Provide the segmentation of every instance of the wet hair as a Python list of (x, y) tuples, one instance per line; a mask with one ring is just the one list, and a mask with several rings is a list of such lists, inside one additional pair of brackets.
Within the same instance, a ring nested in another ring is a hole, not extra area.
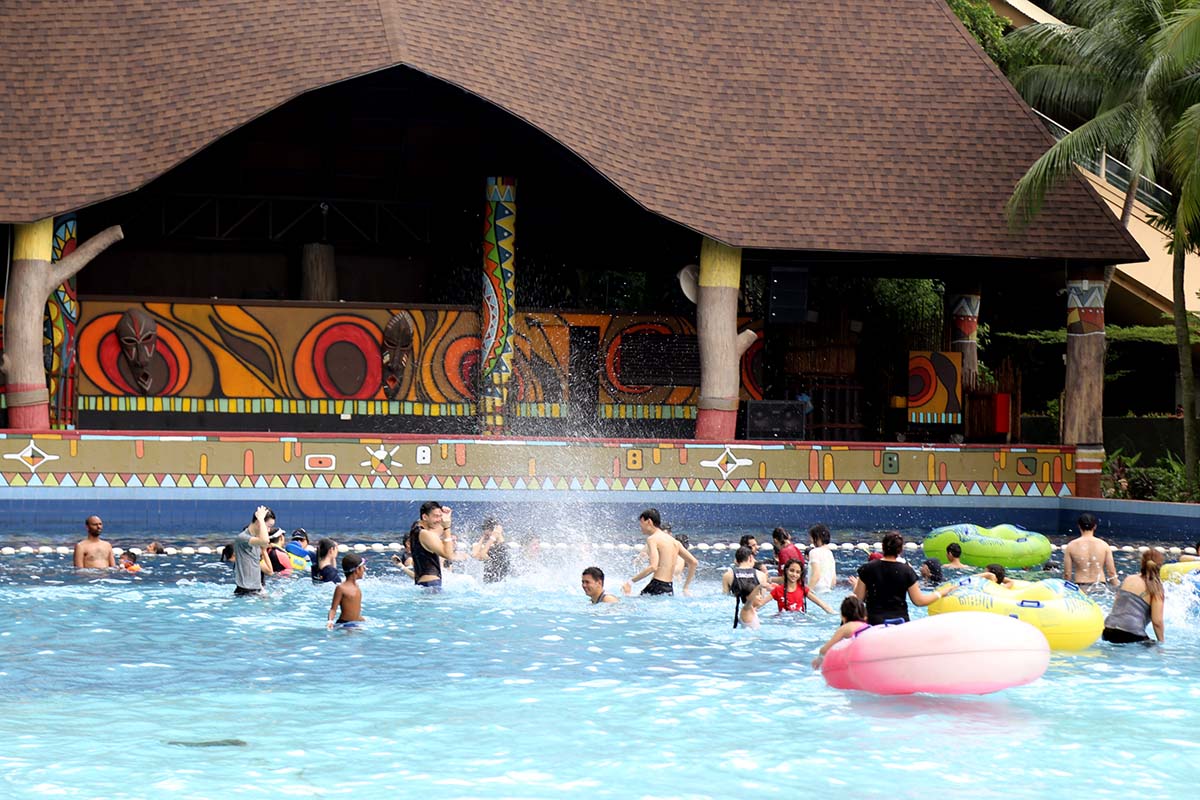
[(317, 552), (317, 563), (325, 559), (333, 550), (337, 545), (333, 539), (326, 537), (318, 541)]
[(419, 516), (423, 517), (425, 516), (434, 510), (442, 507), (441, 503), (437, 501), (425, 501), (419, 508)]
[(831, 540), (831, 533), (825, 525), (818, 523), (809, 529), (810, 540), (819, 546), (829, 544)]
[(805, 563), (798, 559), (793, 558), (788, 560), (781, 569), (780, 574), (783, 579), (783, 585), (786, 592), (787, 584), (787, 570), (794, 564), (801, 566), (800, 578), (799, 576), (798, 587), (805, 587), (807, 580), (806, 572), (807, 572)]
[(947, 554), (953, 558), (957, 559), (961, 557), (962, 549), (959, 543), (955, 542), (951, 542), (946, 548)]
[(498, 520), (493, 516), (488, 516), (483, 519), (480, 526), (482, 532), (489, 532), (495, 529), (496, 526), (500, 524)]
[(1160, 576), (1160, 569), (1164, 561), (1163, 554), (1156, 549), (1152, 548), (1141, 554), (1140, 569), (1139, 573), (1146, 585), (1147, 593), (1152, 597), (1162, 597), (1164, 592)]
[(138, 560), (138, 554), (130, 550), (122, 552), (122, 559), (127, 561), (132, 564), (136, 564)]
[(1080, 530), (1095, 530), (1098, 523), (1096, 516), (1090, 512), (1084, 512), (1078, 518), (1077, 523)]
[(659, 511), (654, 508), (646, 508), (639, 516), (639, 520), (647, 520), (653, 523), (656, 528), (661, 526), (661, 517)]
[(842, 617), (846, 622), (867, 620), (867, 611), (866, 606), (863, 600), (853, 595), (850, 595), (843, 599), (840, 609), (840, 613)]
[(735, 553), (735, 562), (740, 563), (754, 558), (754, 551), (749, 547), (744, 545), (739, 547)]
[(222, 548), (221, 555), (221, 561), (232, 561), (235, 557), (235, 549), (233, 544), (227, 544)]
[(895, 557), (900, 555), (903, 551), (904, 539), (902, 535), (897, 531), (887, 531), (882, 538), (882, 552), (884, 556), (890, 556)]
[(1007, 573), (1005, 567), (999, 564), (988, 564), (985, 570), (995, 576), (997, 584), (1003, 584), (1007, 576)]
[(944, 583), (944, 578), (940, 561), (937, 559), (926, 559), (922, 565), (927, 568), (930, 574), (930, 580), (936, 584)]
[(146, 552), (149, 554), (163, 554), (165, 551), (164, 547), (157, 541), (152, 541), (147, 545)]
[(739, 541), (739, 547), (750, 547), (749, 543), (753, 540), (757, 545), (757, 537), (752, 534), (744, 534)]
[[(679, 542), (683, 547), (685, 549), (690, 549), (690, 540), (687, 534), (682, 533), (674, 535), (675, 540)], [(668, 530), (665, 527), (664, 530)]]
[[(267, 506), (266, 512), (263, 518), (264, 522), (268, 520), (275, 520), (276, 516), (274, 511)], [(252, 514), (251, 521), (252, 523), (258, 520), (255, 514)]]
[(594, 566), (585, 568), (582, 572), (582, 575), (590, 577), (594, 580), (602, 584), (604, 583), (605, 579), (604, 573), (601, 568)]
[(784, 527), (776, 527), (772, 533), (772, 538), (777, 544), (781, 544), (790, 540), (790, 534)]

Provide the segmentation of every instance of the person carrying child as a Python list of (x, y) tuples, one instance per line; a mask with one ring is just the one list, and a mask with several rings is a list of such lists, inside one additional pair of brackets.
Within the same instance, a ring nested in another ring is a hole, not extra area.
[(844, 598), (840, 609), (842, 624), (827, 642), (821, 647), (817, 656), (812, 663), (812, 669), (819, 669), (825, 656), (834, 645), (841, 641), (852, 638), (870, 626), (867, 622), (867, 607), (863, 600), (852, 595)]
[[(362, 603), (362, 592), (358, 582), (365, 574), (366, 564), (362, 557), (356, 553), (347, 553), (342, 560), (342, 568), (345, 575), (345, 581), (336, 585), (327, 619), (327, 629), (332, 629), (335, 625), (346, 628), (361, 627), (363, 623), (361, 611)], [(335, 623), (335, 613), (339, 614)]]
[(740, 624), (752, 628), (757, 628), (759, 624), (756, 610), (770, 600), (769, 582), (765, 573), (755, 568), (755, 560), (754, 551), (748, 546), (740, 546), (735, 554), (735, 567), (726, 572), (723, 581), (725, 591), (735, 596), (735, 612), (732, 627), (737, 628)]

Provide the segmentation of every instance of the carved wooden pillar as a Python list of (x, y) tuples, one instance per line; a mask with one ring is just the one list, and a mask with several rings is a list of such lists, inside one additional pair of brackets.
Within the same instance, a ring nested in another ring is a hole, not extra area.
[(699, 440), (733, 440), (735, 433), (740, 390), (739, 367), (741, 356), (757, 337), (752, 331), (737, 333), (737, 306), (741, 267), (741, 249), (728, 246), (706, 237), (702, 240), (697, 305), (697, 328), (701, 367), (701, 381), (695, 438)]
[(950, 335), (950, 350), (962, 354), (962, 386), (964, 391), (975, 389), (977, 384), (978, 366), (977, 330), (981, 301), (981, 296), (977, 287), (972, 291), (960, 291), (946, 294), (946, 317)]
[(1104, 320), (1105, 289), (1102, 270), (1070, 269), (1067, 280), (1067, 329), (1066, 376), (1062, 415), (1063, 444), (1076, 445), (1076, 495), (1086, 497), (1100, 497), (1100, 475), (1104, 457), (1102, 413), (1103, 409), (1104, 366), (1106, 343)]
[(485, 434), (502, 435), (505, 431), (508, 402), (508, 386), (512, 371), (513, 351), (513, 318), (515, 314), (515, 179), (504, 177), (488, 177), (486, 189), (486, 202), (483, 237), (483, 255), (481, 335), (481, 357), (479, 379), (479, 409)]

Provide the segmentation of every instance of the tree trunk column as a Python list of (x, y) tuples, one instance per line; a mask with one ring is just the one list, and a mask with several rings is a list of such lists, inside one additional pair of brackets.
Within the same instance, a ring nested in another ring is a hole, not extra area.
[[(50, 425), (47, 387), (42, 354), (43, 314), (47, 300), (42, 293), (22, 291), (22, 287), (32, 284), (38, 288), (43, 284), (43, 274), (52, 259), (53, 220), (49, 218), (32, 223), (15, 225), (9, 294), (5, 299), (5, 369), (7, 381), (6, 399), (9, 427), (15, 429), (48, 430)], [(39, 356), (31, 362), (18, 355), (31, 352)]]
[(1103, 271), (1070, 270), (1067, 281), (1067, 321), (1066, 380), (1062, 408), (1063, 444), (1076, 446), (1076, 496), (1100, 497), (1100, 479), (1104, 456), (1102, 416), (1103, 407), (1104, 365), (1106, 346), (1104, 322), (1105, 289)]
[(505, 417), (508, 404), (508, 386), (512, 371), (513, 353), (513, 320), (515, 313), (515, 178), (491, 177), (487, 179), (483, 242), (482, 306), (481, 323), (481, 356), (479, 376), (479, 412), (482, 418), (484, 434), (503, 435), (506, 427)]
[(948, 294), (946, 304), (948, 325), (950, 332), (950, 350), (962, 354), (962, 384), (964, 392), (977, 387), (978, 368), (977, 328), (982, 295), (976, 291)]
[(757, 336), (749, 330), (739, 337), (737, 330), (737, 314), (741, 267), (741, 249), (722, 244), (706, 237), (702, 240), (697, 305), (697, 326), (701, 373), (700, 391), (695, 438), (699, 440), (733, 440), (735, 433), (740, 390), (739, 371), (740, 357)]

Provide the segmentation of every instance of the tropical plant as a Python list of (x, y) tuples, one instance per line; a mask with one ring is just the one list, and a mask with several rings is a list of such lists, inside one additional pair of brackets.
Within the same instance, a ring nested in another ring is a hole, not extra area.
[[(1013, 83), (1028, 101), (1049, 113), (1087, 120), (1039, 157), (1018, 183), (1009, 202), (1009, 215), (1016, 225), (1025, 223), (1038, 213), (1047, 192), (1082, 163), (1105, 151), (1122, 154), (1131, 170), (1120, 221), (1128, 225), (1141, 176), (1157, 179), (1173, 191), (1173, 207), (1156, 220), (1172, 233), (1175, 326), (1184, 405), (1184, 443), (1187, 483), (1194, 486), (1200, 461), (1200, 442), (1197, 438), (1192, 360), (1183, 281), (1186, 250), (1200, 235), (1200, 171), (1195, 168), (1200, 157), (1200, 142), (1200, 110), (1193, 112), (1200, 100), (1200, 29), (1197, 25), (1198, 0), (1056, 0), (1054, 10), (1079, 24), (1034, 24), (1010, 35), (1033, 44), (1041, 61), (1016, 73)], [(1178, 199), (1193, 190), (1198, 195), (1195, 213), (1190, 200)], [(1108, 266), (1105, 272), (1106, 290), (1116, 267)]]

